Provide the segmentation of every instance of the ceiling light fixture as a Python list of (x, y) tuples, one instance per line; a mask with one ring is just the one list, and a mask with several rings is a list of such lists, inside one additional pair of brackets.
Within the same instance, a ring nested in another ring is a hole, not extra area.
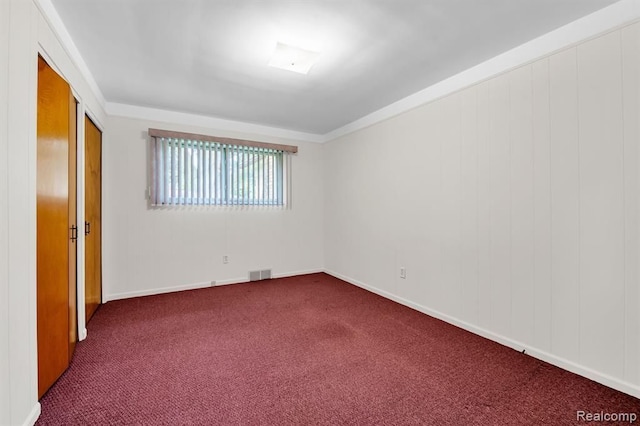
[(268, 65), (273, 67), (290, 71), (302, 74), (307, 74), (311, 68), (316, 62), (320, 54), (278, 42), (273, 55)]

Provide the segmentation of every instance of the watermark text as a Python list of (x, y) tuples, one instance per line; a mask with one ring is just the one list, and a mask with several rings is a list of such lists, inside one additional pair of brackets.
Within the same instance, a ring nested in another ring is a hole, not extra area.
[(576, 420), (583, 422), (617, 422), (633, 424), (638, 420), (638, 413), (633, 413), (629, 412), (625, 413), (611, 413), (602, 411), (598, 412), (591, 412), (579, 410), (576, 413)]

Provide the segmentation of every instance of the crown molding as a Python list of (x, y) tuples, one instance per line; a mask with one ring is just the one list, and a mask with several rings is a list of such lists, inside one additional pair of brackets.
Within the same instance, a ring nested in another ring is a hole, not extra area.
[(629, 24), (640, 19), (640, 0), (622, 0), (609, 6), (570, 23), (466, 70), (391, 104), (339, 128), (322, 135), (323, 142), (331, 141), (380, 122), (441, 98), (455, 92), (483, 81), (556, 52), (573, 46), (586, 40)]
[(106, 104), (106, 100), (93, 75), (89, 69), (57, 11), (50, 0), (33, 0), (36, 6), (40, 11), (42, 15), (47, 22), (60, 43), (62, 47), (87, 83), (103, 110)]
[(622, 0), (550, 32), (428, 87), (343, 126), (323, 134), (308, 133), (275, 127), (194, 114), (119, 103), (107, 102), (51, 1), (52, 0), (33, 0), (49, 24), (72, 61), (80, 71), (108, 115), (212, 128), (228, 131), (257, 134), (273, 137), (320, 143), (328, 142), (388, 119), (466, 88), (553, 53), (576, 45), (581, 42), (640, 20), (640, 0)]
[(128, 118), (133, 118), (147, 120), (217, 129), (225, 131), (246, 133), (286, 139), (319, 143), (323, 142), (322, 136), (317, 134), (296, 131), (274, 127), (224, 119), (201, 115), (159, 109), (118, 103), (107, 102), (106, 107), (107, 115)]

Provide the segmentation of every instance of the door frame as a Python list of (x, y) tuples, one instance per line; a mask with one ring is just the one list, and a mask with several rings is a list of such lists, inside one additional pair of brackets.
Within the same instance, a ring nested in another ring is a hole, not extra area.
[[(78, 185), (77, 222), (82, 225), (82, 230), (84, 230), (85, 216), (85, 190), (86, 186), (85, 175), (86, 156), (85, 147), (85, 116), (89, 118), (102, 134), (104, 143), (104, 126), (97, 120), (95, 115), (83, 102), (79, 103), (77, 120), (78, 132), (78, 157), (77, 161)], [(86, 321), (85, 299), (86, 249), (86, 242), (84, 232), (78, 232), (78, 281), (77, 298), (78, 330), (79, 341), (85, 340), (87, 336)], [(101, 287), (101, 301), (105, 300), (104, 284)], [(101, 192), (103, 192), (102, 182), (101, 178)], [(103, 215), (102, 202), (100, 208)]]

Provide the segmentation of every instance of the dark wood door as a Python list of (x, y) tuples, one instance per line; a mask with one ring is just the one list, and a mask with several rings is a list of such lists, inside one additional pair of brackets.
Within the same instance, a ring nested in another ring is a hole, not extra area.
[(37, 329), (38, 351), (38, 393), (40, 398), (66, 369), (69, 363), (69, 246), (70, 239), (69, 220), (69, 134), (70, 86), (40, 57), (38, 63), (37, 157)]
[(97, 127), (89, 118), (85, 116), (85, 306), (86, 320), (87, 324), (101, 303), (102, 285), (101, 252), (101, 156), (102, 135)]
[(69, 107), (69, 228), (73, 234), (69, 245), (69, 310), (69, 363), (73, 355), (78, 337), (77, 312), (77, 237), (78, 233), (77, 220), (77, 102), (74, 96), (70, 92)]

